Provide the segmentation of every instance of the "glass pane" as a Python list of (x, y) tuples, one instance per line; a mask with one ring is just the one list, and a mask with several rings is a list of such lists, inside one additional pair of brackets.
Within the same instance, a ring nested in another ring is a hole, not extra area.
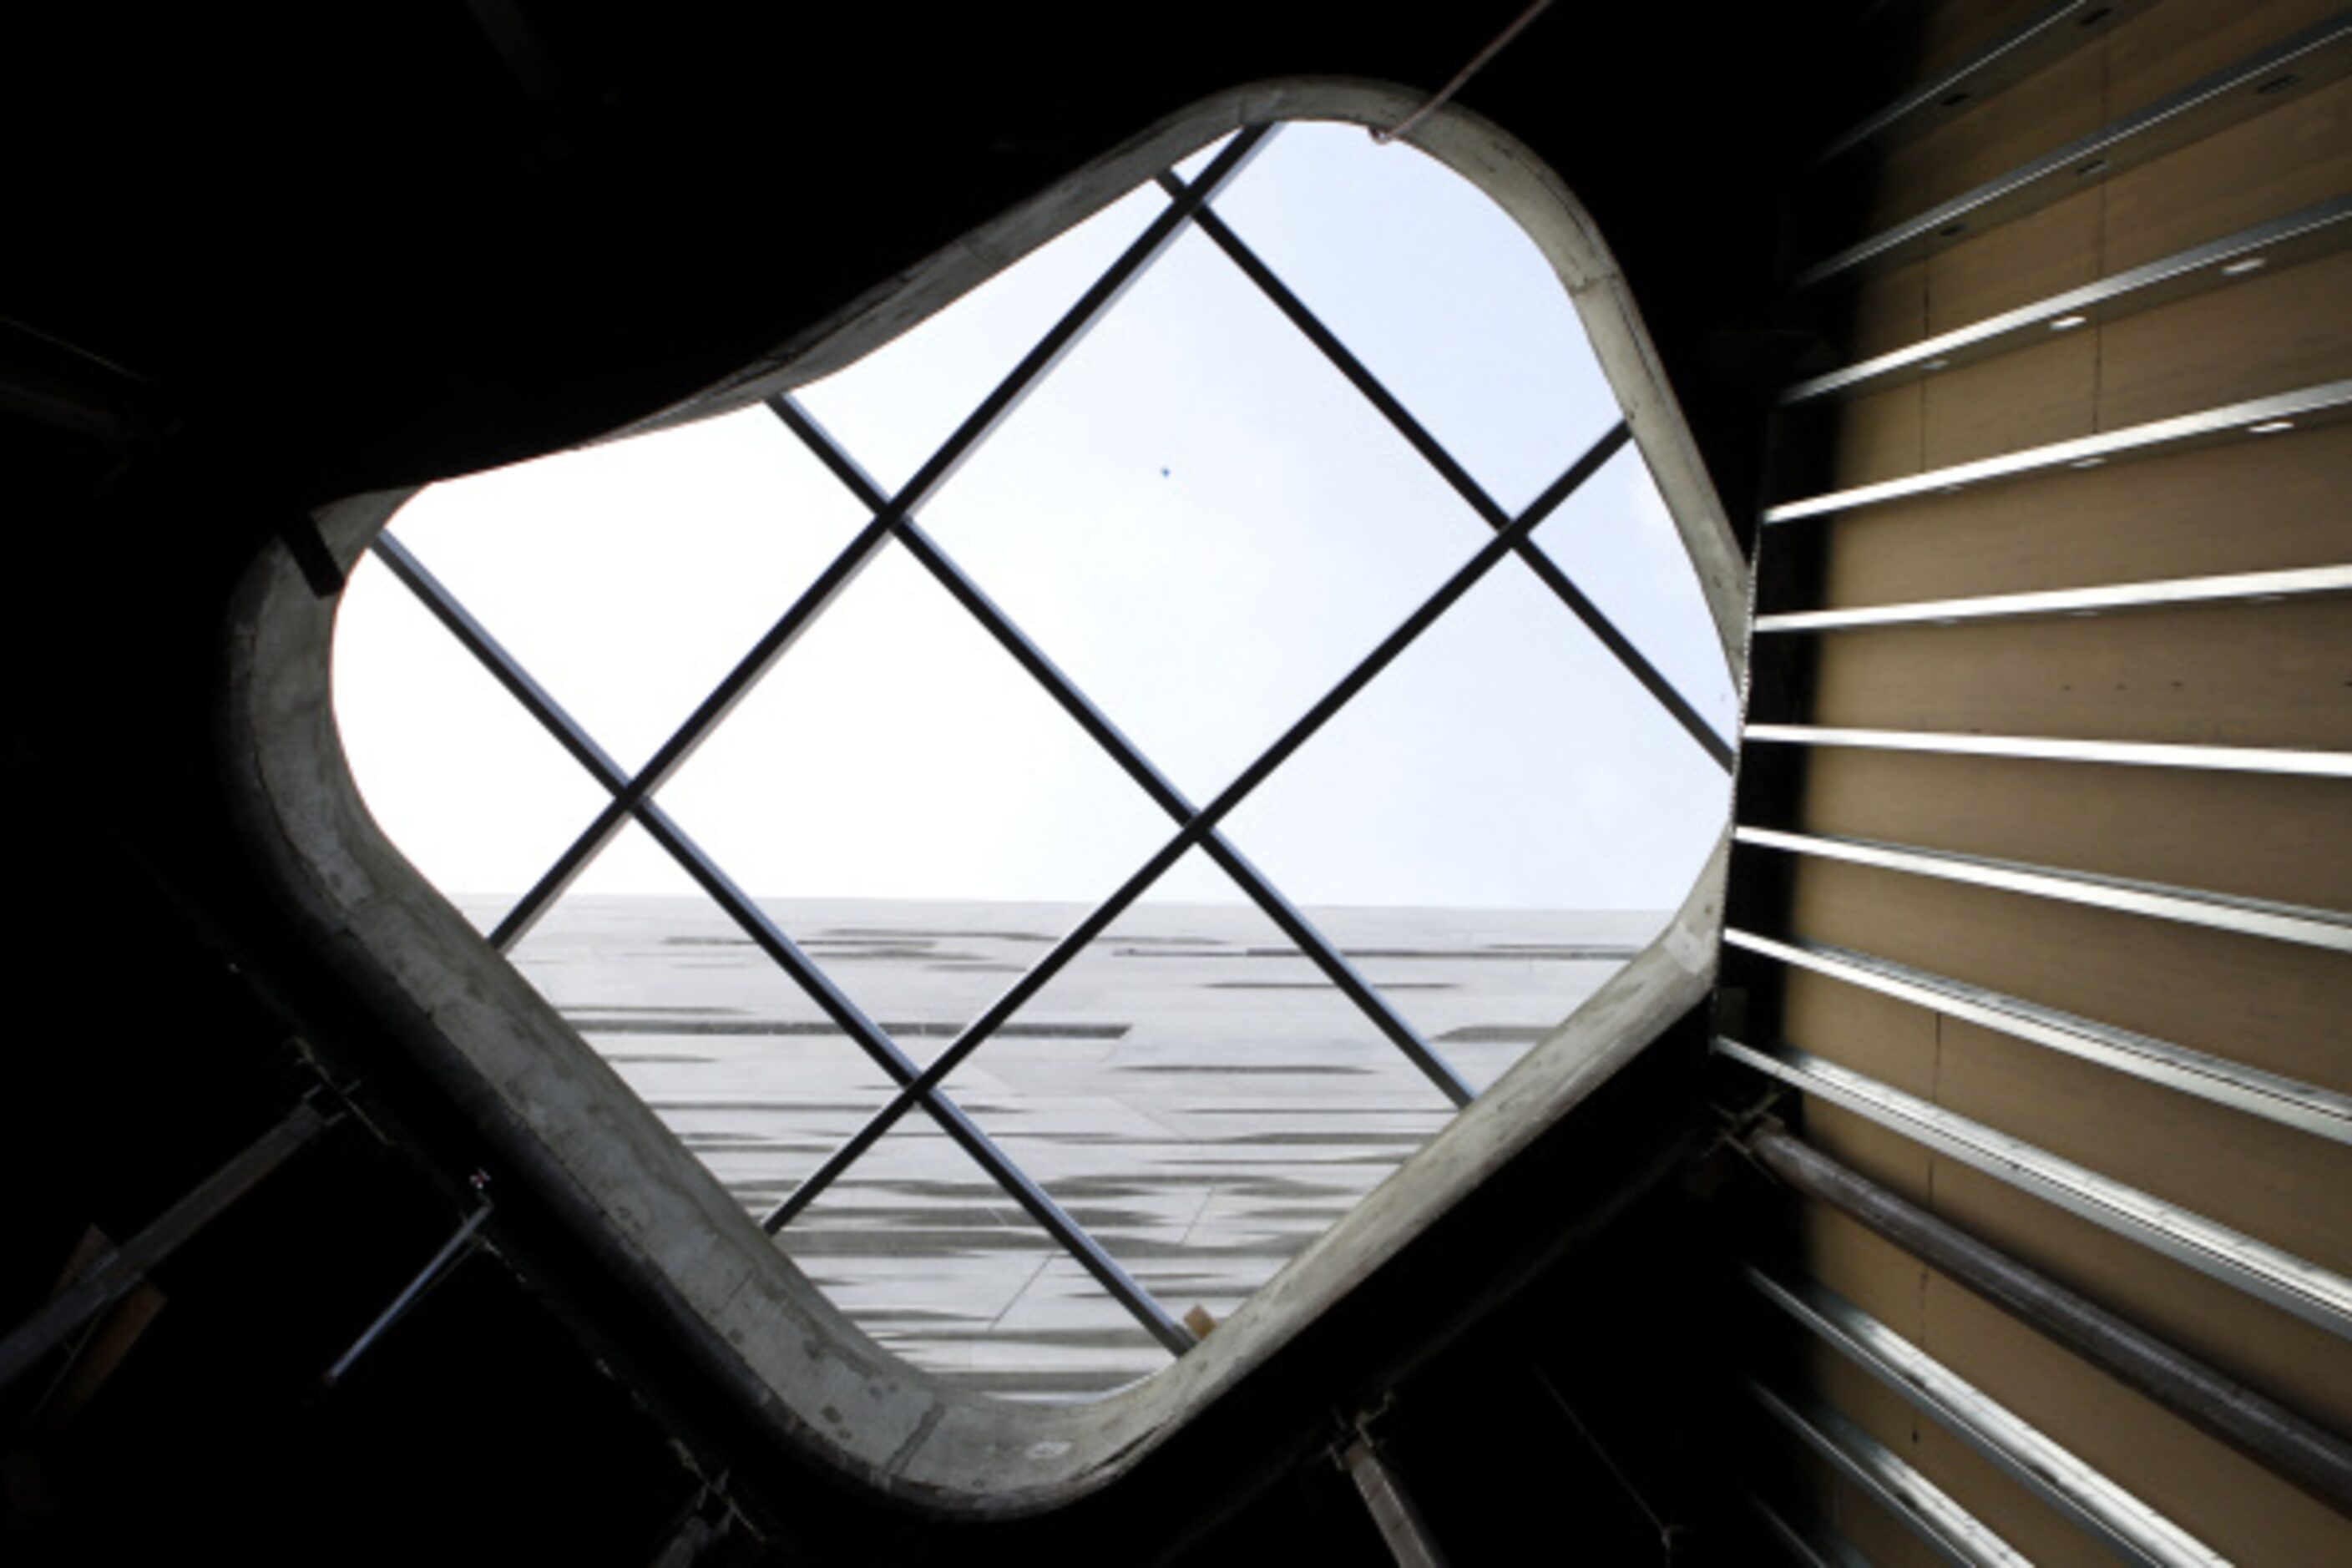
[(1452, 1105), (1213, 864), (1189, 880), (1223, 889), (1219, 902), (1148, 897), (1129, 909), (1016, 1017), (1061, 1026), (986, 1043), (948, 1081), (976, 1110), (984, 1104), (1003, 1144), (1174, 1315), (1200, 1305), (1220, 1321), (1441, 1127)]
[(337, 725), (353, 777), (377, 826), (419, 871), (485, 931), (551, 863), (569, 840), (572, 820), (584, 825), (607, 797), (602, 788), (372, 554), (353, 569), (338, 611), (331, 675)]
[[(1231, 837), (1297, 900), (1313, 907), (1370, 908), (1377, 915), (1330, 914), (1372, 979), (1431, 1041), (1525, 1048), (1654, 934), (1685, 895), (1721, 828), (1729, 802), (1727, 779), (1519, 562), (1505, 560), (1232, 816)], [(1480, 1048), (1456, 1065), (1476, 1084), (1475, 1062), (1498, 1071), (1503, 1052)]]
[(1637, 448), (1628, 444), (1536, 531), (1536, 542), (1719, 734), (1728, 739), (1738, 732), (1738, 700), (1728, 666), (1688, 552)]
[(638, 891), (618, 894), (567, 893), (516, 946), (509, 960), (752, 1215), (764, 1215), (889, 1097), (890, 1081), (779, 967), (634, 825), (625, 827), (614, 849), (642, 865)]
[[(1076, 725), (907, 553), (892, 545), (834, 605), (661, 795), (662, 804), (747, 892), (762, 900), (898, 900), (1092, 905), (1150, 856), (1171, 831), (1169, 821)], [(941, 935), (867, 951), (856, 941), (811, 951), (870, 1015), (898, 1010), (920, 1020), (962, 1023), (1003, 990), (1019, 945)], [(1076, 923), (1071, 912), (1013, 910), (1004, 929), (1039, 936)], [(930, 909), (905, 919), (929, 933), (964, 932), (952, 911)], [(796, 940), (807, 933), (789, 904), (778, 904)], [(887, 925), (901, 918), (883, 913), (856, 923)], [(936, 954), (918, 964), (896, 962), (918, 952)]]
[(692, 426), (435, 485), (401, 510), (392, 530), (624, 767), (643, 763), (867, 520), (837, 483), (762, 407)]
[(1617, 417), (1617, 405), (1559, 278), (1519, 225), (1480, 191), (1425, 154), (1402, 142), (1375, 143), (1360, 126), (1310, 122), (1286, 124), (1213, 206), (1507, 511), (1516, 511), (1540, 492), (1583, 445)]
[(1155, 187), (1141, 187), (1035, 250), (972, 291), (848, 367), (795, 392), (795, 395), (887, 492), (904, 485), (1168, 204)]
[(1204, 799), (1255, 757), (1477, 546), (1486, 531), (1466, 508), (1204, 237), (1188, 233), (925, 510), (923, 521), (999, 603), (1181, 786)]

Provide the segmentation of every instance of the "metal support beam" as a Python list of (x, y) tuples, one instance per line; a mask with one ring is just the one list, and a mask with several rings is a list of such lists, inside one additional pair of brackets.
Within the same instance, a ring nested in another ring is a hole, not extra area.
[(1800, 1409), (1752, 1378), (1746, 1385), (1751, 1397), (1769, 1414), (1953, 1568), (2034, 1568), (2032, 1563), (1906, 1461), (1859, 1427), (1824, 1407)]
[(1963, 237), (1971, 237), (2300, 96), (2352, 70), (2352, 13), (2341, 13), (1838, 253), (1801, 272), (1795, 281), (1799, 288), (1916, 259)]
[(2125, 1561), (2148, 1568), (2231, 1568), (2228, 1561), (2122, 1486), (1851, 1302), (1815, 1283), (1790, 1288), (1750, 1266), (1745, 1276), (1755, 1289), (1833, 1349), (1962, 1439), (1999, 1468)]
[(219, 1168), (119, 1249), (108, 1254), (0, 1342), (0, 1389), (4, 1389), (66, 1340), (86, 1321), (137, 1286), (151, 1270), (341, 1116), (321, 1114), (308, 1099), (297, 1104), (286, 1118)]
[(2339, 952), (2352, 952), (2352, 913), (1950, 851), (1932, 850), (1853, 838), (1741, 826), (1734, 832), (1737, 842), (1855, 864)]
[(2209, 604), (2250, 603), (2352, 592), (2352, 566), (2340, 564), (2190, 578), (2097, 584), (2090, 586), (1927, 601), (1762, 615), (1756, 617), (1753, 629), (1761, 634), (1804, 634), (1915, 626), (1947, 626), (1984, 621), (2104, 615), (2112, 612), (2171, 609)]
[(1861, 1175), (1786, 1132), (1769, 1126), (1751, 1134), (1746, 1146), (1760, 1165), (1796, 1190), (1843, 1213), (2091, 1363), (2347, 1515), (2352, 1515), (2352, 1445)]
[(1832, 945), (1778, 940), (1731, 928), (1724, 933), (1725, 944), (2023, 1040), (2334, 1142), (2352, 1144), (2352, 1097), (2020, 998)]
[(1992, 735), (1958, 732), (1843, 728), (1794, 724), (1750, 724), (1742, 733), (1747, 742), (2133, 766), (2176, 768), (2200, 771), (2270, 773), (2309, 777), (2352, 778), (2352, 752), (2244, 746), (2119, 742), (2054, 737)]
[(2094, 468), (2114, 460), (2151, 456), (2251, 437), (2266, 438), (2352, 416), (2352, 380), (2340, 380), (1977, 460), (1772, 506), (1762, 514), (1765, 524), (1780, 524), (1905, 500), (1960, 491), (1973, 486), (2065, 470)]
[(2265, 1301), (2338, 1336), (2352, 1340), (2352, 1279), (2203, 1216), (1853, 1070), (1790, 1046), (1769, 1054), (1718, 1036), (1712, 1044), (1716, 1053), (1848, 1110)]
[(1420, 1514), (1389, 1467), (1381, 1459), (1369, 1436), (1360, 1429), (1336, 1458), (1355, 1484), (1384, 1541), (1401, 1568), (1444, 1568), (1444, 1560)]

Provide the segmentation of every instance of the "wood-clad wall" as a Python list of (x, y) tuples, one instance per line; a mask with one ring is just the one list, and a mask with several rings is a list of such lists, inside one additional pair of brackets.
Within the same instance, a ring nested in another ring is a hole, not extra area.
[[(1760, 679), (1749, 722), (2352, 752), (2352, 592), (2294, 598), (1758, 637)], [(2352, 423), (2295, 426), (1765, 527), (1764, 614), (2352, 563)], [(2305, 1082), (2352, 1094), (2352, 952), (1743, 844), (1733, 879), (1780, 890), (1734, 916), (1766, 937), (1836, 945)], [(1754, 826), (1956, 852), (2339, 912), (2352, 910), (2352, 779), (2276, 773), (1750, 742), (1740, 816)], [(1738, 1025), (1748, 1043), (1822, 1056), (2341, 1275), (2352, 1275), (2352, 1146), (1733, 947), (1726, 984), (1756, 998)], [(2352, 249), (2273, 268), (1905, 384), (1790, 413), (1822, 451), (1822, 489), (1838, 490), (2352, 377)], [(1894, 350), (2352, 191), (2352, 77), (2310, 90), (1898, 268), (1814, 289), (1839, 363)], [(1784, 1194), (1790, 1265), (1846, 1297), (2239, 1564), (2352, 1564), (2352, 1522), (1849, 1221)], [(1778, 1113), (1830, 1154), (2338, 1433), (2352, 1433), (2352, 1341), (1845, 1110), (1793, 1095)], [(1934, 206), (2336, 14), (2331, 0), (2157, 0), (1959, 117), (1896, 148), (1859, 153), (1871, 176), (1853, 231), (1824, 236), (1832, 251)], [(2109, 1563), (2108, 1551), (1910, 1405), (1768, 1311), (1742, 1312), (1762, 1364), (1876, 1436), (2036, 1563)], [(1780, 1491), (1882, 1565), (1939, 1561), (1867, 1498), (1760, 1420), (1759, 1439), (1780, 1447)], [(2049, 8), (1987, 0), (1918, 7), (1915, 79)]]

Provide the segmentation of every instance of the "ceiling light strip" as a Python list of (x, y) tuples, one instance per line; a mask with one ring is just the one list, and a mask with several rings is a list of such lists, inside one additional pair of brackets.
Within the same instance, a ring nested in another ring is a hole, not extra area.
[(1063, 938), (955, 1041), (937, 1057), (761, 1222), (772, 1233), (785, 1225), (882, 1135), (917, 1100), (938, 1083), (1174, 865), (1462, 597), (1528, 533), (1599, 469), (1631, 437), (1622, 419), (1573, 464), (1507, 529), (1486, 541), (1472, 557), (1144, 864), (1113, 895)]
[(1742, 733), (1747, 742), (2122, 765), (2329, 778), (2352, 778), (2352, 752), (2308, 750), (2125, 742), (1780, 724), (1751, 724)]
[(1853, 1423), (1822, 1406), (1811, 1405), (1801, 1410), (1751, 1377), (1746, 1384), (1749, 1395), (1769, 1415), (1953, 1568), (2033, 1568), (2033, 1564), (1908, 1463)]
[(1745, 826), (1735, 828), (1735, 839), (1750, 845), (2053, 900), (2339, 952), (2352, 952), (2352, 915), (2310, 907), (1987, 857), (1832, 836), (1800, 834)]
[[(1492, 529), (1509, 527), (1511, 518), (1464, 468), (1254, 251), (1212, 210), (1200, 212), (1197, 225), (1356, 388)], [(1736, 751), (1531, 538), (1522, 543), (1518, 554), (1541, 581), (1706, 753), (1728, 773), (1736, 763)], [(1160, 175), (1160, 184), (1172, 194), (1186, 188), (1172, 173)]]
[[(899, 541), (918, 561), (1160, 808), (1182, 828), (1199, 814), (1196, 807), (1014, 623), (910, 515), (901, 513), (896, 526)], [(1469, 1103), (1475, 1092), (1299, 910), (1219, 833), (1211, 832), (1201, 846), (1324, 974), (1457, 1109)], [(782, 395), (771, 400), (771, 408), (864, 504), (878, 503), (880, 489), (859, 464), (795, 401)]]
[(2339, 1336), (2352, 1339), (2352, 1279), (2188, 1210), (1824, 1058), (1787, 1045), (1769, 1054), (1719, 1036), (1712, 1043), (1717, 1054), (1848, 1110), (2150, 1248)]
[(1743, 1272), (1749, 1286), (1835, 1351), (1975, 1448), (1980, 1455), (2125, 1560), (2149, 1568), (2229, 1568), (2228, 1561), (2126, 1489), (1880, 1321), (1834, 1292), (1811, 1280), (1791, 1288), (1750, 1265)]
[(1753, 628), (1762, 634), (1804, 634), (1891, 626), (1932, 626), (2247, 602), (2265, 602), (2352, 591), (2352, 565), (2340, 564), (2138, 582), (1758, 616)]
[(2352, 11), (2336, 16), (1859, 243), (1802, 271), (1794, 281), (1801, 288), (1918, 258), (1959, 238), (1970, 237), (2284, 103), (2352, 69)]
[(2338, 253), (2352, 243), (2352, 196), (2345, 195), (1979, 321), (1792, 384), (1780, 395), (1784, 405), (1883, 390), (2044, 341), (2055, 321), (2074, 316), (2108, 322), (2257, 276), (2267, 276), (2312, 259)]
[(2150, 456), (2247, 435), (2268, 436), (2342, 418), (2352, 407), (2352, 380), (2342, 380), (1932, 470), (1913, 476), (1775, 505), (1762, 514), (1766, 524), (1785, 523), (1825, 514), (1855, 510), (1893, 501), (1959, 490), (1971, 486), (2125, 458)]
[(2352, 1144), (2352, 1097), (2160, 1039), (1842, 947), (1776, 939), (1729, 928), (1723, 933), (1726, 944), (2185, 1093), (2340, 1143)]
[(1896, 143), (1922, 134), (1980, 106), (2009, 86), (2030, 76), (2083, 45), (2106, 36), (2113, 26), (2146, 7), (2150, 0), (2059, 0), (2037, 12), (1983, 47), (1848, 130), (1822, 150), (1814, 162), (1823, 164), (1867, 142)]
[[(631, 810), (634, 817), (751, 939), (774, 962), (897, 1083), (909, 1085), (920, 1077), (915, 1065), (652, 800), (640, 798)], [(920, 1091), (921, 1104), (936, 1123), (1167, 1349), (1180, 1356), (1196, 1342), (1194, 1336), (1135, 1282), (1108, 1253), (1003, 1152), (945, 1093), (933, 1087)], [(630, 783), (627, 774), (434, 576), (388, 533), (379, 534), (375, 548), (398, 576), (457, 639), (606, 790), (617, 797)]]

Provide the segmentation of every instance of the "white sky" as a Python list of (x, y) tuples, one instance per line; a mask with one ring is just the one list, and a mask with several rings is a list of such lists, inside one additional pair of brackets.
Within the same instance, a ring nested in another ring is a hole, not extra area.
[[(918, 514), (922, 524), (1181, 787), (1203, 803), (1484, 542), (1486, 528), (1203, 236), (1188, 231)], [(1298, 903), (1658, 909), (1680, 900), (1727, 812), (1727, 779), (1517, 562), (1507, 560), (1227, 821), (1228, 835)], [(754, 895), (1098, 900), (1164, 840), (1173, 826), (906, 553), (890, 544), (661, 794), (670, 813)], [(393, 529), (625, 766), (643, 762), (866, 518), (773, 416), (757, 408), (690, 428), (437, 485), (401, 511)], [(1214, 206), (1508, 510), (1522, 507), (1613, 421), (1616, 409), (1560, 283), (1512, 219), (1434, 161), (1349, 126), (1286, 126)], [(457, 895), (519, 893), (595, 815), (603, 794), (373, 560), (346, 591), (336, 639), (336, 708), (355, 776), (381, 825), (429, 878)], [(1147, 186), (802, 399), (887, 489), (903, 479), (1165, 203)], [(1636, 452), (1626, 447), (1536, 538), (1725, 734), (1736, 700), (1690, 567)], [(575, 886), (583, 893), (689, 892), (685, 878), (633, 826)], [(1159, 899), (1229, 900), (1235, 891), (1195, 855), (1154, 890)]]

